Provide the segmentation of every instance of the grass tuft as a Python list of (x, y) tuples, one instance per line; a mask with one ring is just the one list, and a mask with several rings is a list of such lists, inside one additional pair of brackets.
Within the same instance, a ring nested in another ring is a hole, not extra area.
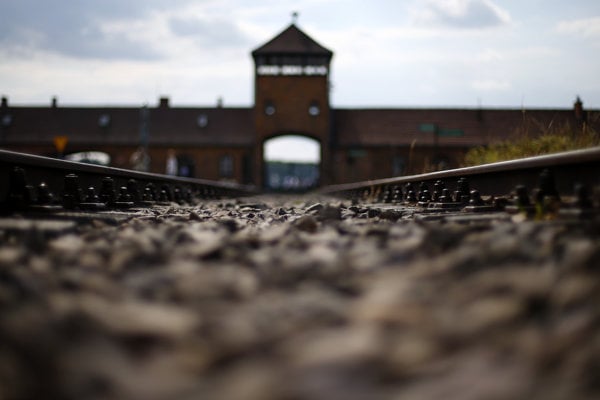
[[(574, 128), (568, 124), (558, 126), (552, 125), (544, 127), (534, 121), (515, 131), (512, 139), (470, 149), (466, 154), (464, 160), (464, 166), (478, 165), (533, 156), (591, 147), (600, 146), (600, 134), (588, 126), (593, 124), (584, 124), (578, 128)], [(600, 120), (600, 114), (590, 114), (589, 119)]]

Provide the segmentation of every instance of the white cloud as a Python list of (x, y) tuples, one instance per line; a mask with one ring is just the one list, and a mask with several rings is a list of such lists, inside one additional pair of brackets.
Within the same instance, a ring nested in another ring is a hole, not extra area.
[[(291, 11), (300, 10), (299, 27), (318, 42), (335, 52), (332, 70), (332, 103), (337, 106), (459, 105), (473, 104), (481, 96), (488, 104), (511, 105), (523, 94), (541, 105), (562, 104), (578, 92), (587, 104), (598, 104), (598, 86), (595, 79), (599, 57), (591, 45), (600, 45), (600, 19), (597, 8), (589, 2), (583, 7), (556, 5), (537, 9), (523, 1), (501, 2), (497, 0), (425, 0), (361, 2), (357, 0), (264, 0), (259, 5), (242, 0), (112, 0), (76, 2), (69, 0), (0, 0), (0, 88), (16, 102), (47, 102), (52, 95), (58, 95), (60, 103), (154, 103), (159, 95), (169, 95), (174, 105), (213, 104), (217, 96), (224, 96), (226, 105), (252, 105), (253, 73), (250, 51), (269, 40), (291, 22)], [(562, 11), (567, 9), (571, 17), (559, 23)], [(587, 38), (587, 43), (574, 43), (567, 35), (576, 39)]]
[(145, 12), (131, 4), (114, 0), (99, 2), (73, 2), (66, 0), (59, 0), (51, 2), (41, 2), (33, 0), (0, 2), (0, 48), (13, 54), (24, 54), (29, 55), (41, 51), (65, 55), (83, 59), (155, 59), (161, 57), (151, 47), (142, 42), (130, 40), (128, 35), (124, 35), (120, 32), (108, 32), (103, 29), (103, 24), (108, 21), (133, 21), (145, 17)]
[(79, 2), (75, 4), (68, 0), (58, 0), (52, 4), (35, 0), (22, 0), (18, 2), (0, 2), (0, 49), (15, 55), (30, 55), (37, 52), (53, 53), (73, 58), (104, 60), (141, 60), (154, 61), (166, 58), (173, 54), (172, 47), (187, 41), (204, 50), (249, 45), (248, 35), (239, 28), (236, 7), (231, 5), (229, 10), (224, 9), (227, 1), (207, 1), (193, 4), (190, 0), (146, 0), (143, 6), (117, 0), (108, 0), (101, 2)]
[(490, 0), (428, 0), (425, 4), (425, 8), (420, 8), (415, 11), (414, 20), (418, 25), (432, 25), (452, 28), (471, 29), (477, 29), (501, 26), (510, 23), (511, 19), (509, 13), (496, 5)]
[(511, 89), (512, 85), (508, 80), (500, 79), (481, 79), (470, 82), (473, 89), (481, 91), (506, 91)]
[(502, 53), (498, 51), (493, 49), (488, 48), (478, 54), (475, 58), (478, 61), (486, 63), (489, 62), (495, 62), (503, 60), (505, 57)]
[(600, 17), (591, 17), (589, 18), (577, 19), (573, 20), (563, 21), (559, 22), (556, 29), (559, 33), (568, 34), (573, 34), (588, 38), (589, 37), (600, 37)]

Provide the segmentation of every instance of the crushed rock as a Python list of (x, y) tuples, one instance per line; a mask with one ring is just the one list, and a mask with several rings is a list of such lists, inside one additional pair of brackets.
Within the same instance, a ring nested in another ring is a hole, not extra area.
[(197, 206), (161, 206), (107, 225), (103, 219), (80, 226), (46, 223), (52, 234), (42, 234), (27, 220), (0, 226), (0, 315), (0, 398), (237, 399), (493, 399), (501, 398), (544, 399), (600, 398), (600, 221), (592, 219), (584, 221), (534, 221), (492, 216), (413, 219), (414, 210), (356, 204), (352, 205), (324, 197), (251, 197), (235, 201), (208, 201)]

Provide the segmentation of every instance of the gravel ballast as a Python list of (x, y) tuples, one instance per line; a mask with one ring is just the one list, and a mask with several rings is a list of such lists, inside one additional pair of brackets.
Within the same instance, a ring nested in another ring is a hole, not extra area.
[(54, 223), (6, 222), (0, 228), (0, 399), (35, 398), (78, 399), (344, 399), (592, 399), (600, 397), (600, 224), (597, 218), (534, 221), (516, 217), (418, 219), (408, 210), (351, 204), (328, 198), (294, 197), (259, 197), (247, 199), (209, 202), (193, 207), (172, 206), (144, 210), (129, 218)]

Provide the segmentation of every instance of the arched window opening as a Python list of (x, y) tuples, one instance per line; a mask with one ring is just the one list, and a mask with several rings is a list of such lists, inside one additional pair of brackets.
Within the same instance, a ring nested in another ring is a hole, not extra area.
[(319, 171), (321, 159), (321, 152), (320, 143), (316, 140), (307, 137), (296, 135), (284, 135), (265, 141), (263, 149), (264, 159), (265, 185), (266, 189), (276, 191), (305, 191), (317, 187), (319, 180)]

